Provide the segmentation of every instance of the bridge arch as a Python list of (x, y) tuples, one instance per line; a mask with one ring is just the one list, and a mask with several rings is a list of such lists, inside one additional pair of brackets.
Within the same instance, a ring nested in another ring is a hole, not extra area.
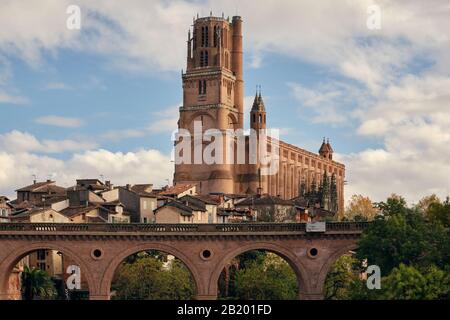
[(128, 257), (132, 255), (143, 251), (152, 250), (157, 250), (174, 256), (183, 262), (191, 274), (195, 285), (195, 293), (201, 292), (202, 287), (201, 286), (200, 276), (194, 264), (189, 257), (173, 246), (154, 242), (149, 242), (151, 243), (146, 243), (137, 245), (126, 249), (117, 254), (113, 260), (109, 264), (103, 275), (100, 285), (100, 291), (105, 295), (107, 295), (110, 299), (110, 294), (111, 286), (115, 272), (123, 261)]
[(300, 296), (303, 291), (309, 292), (310, 286), (306, 272), (306, 269), (296, 254), (291, 250), (281, 245), (267, 242), (256, 242), (242, 246), (227, 253), (218, 261), (212, 272), (209, 283), (209, 288), (208, 292), (216, 294), (218, 290), (218, 283), (220, 275), (228, 262), (234, 258), (246, 252), (256, 250), (264, 250), (276, 254), (281, 257), (291, 266), (297, 277), (297, 282)]
[(86, 263), (71, 249), (59, 243), (55, 243), (42, 241), (24, 245), (15, 249), (6, 256), (4, 260), (0, 262), (0, 297), (9, 298), (8, 286), (9, 278), (13, 269), (21, 259), (34, 252), (34, 251), (42, 249), (59, 251), (77, 264), (81, 269), (81, 277), (86, 279), (86, 282), (88, 286), (90, 296), (95, 295), (99, 288), (92, 275), (91, 271)]
[(357, 243), (352, 243), (342, 247), (341, 247), (336, 250), (330, 255), (322, 266), (319, 273), (318, 282), (318, 291), (324, 293), (325, 289), (324, 287), (327, 276), (333, 265), (337, 260), (339, 258), (350, 251), (353, 250), (357, 249), (358, 247)]

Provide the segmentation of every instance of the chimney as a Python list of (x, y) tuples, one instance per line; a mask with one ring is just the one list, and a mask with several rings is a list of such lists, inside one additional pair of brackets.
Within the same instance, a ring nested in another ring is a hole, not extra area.
[(129, 184), (127, 184), (126, 187), (127, 190), (131, 190), (131, 185)]
[(259, 199), (262, 195), (262, 191), (264, 190), (260, 187), (258, 187), (257, 190), (257, 196)]
[(112, 185), (110, 181), (108, 180), (106, 181), (105, 182), (106, 187), (110, 190), (112, 190)]

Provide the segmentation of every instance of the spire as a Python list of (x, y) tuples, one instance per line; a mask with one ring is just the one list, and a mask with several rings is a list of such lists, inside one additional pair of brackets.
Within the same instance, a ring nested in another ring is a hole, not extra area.
[(332, 148), (330, 143), (330, 139), (328, 137), (327, 141), (327, 145), (329, 152), (333, 153), (334, 152), (333, 148)]
[(326, 143), (325, 137), (324, 136), (322, 144), (319, 150), (319, 154), (322, 155), (328, 152), (328, 150), (329, 152), (328, 147)]
[(322, 144), (319, 150), (319, 153), (321, 156), (330, 160), (332, 160), (333, 149), (332, 148), (328, 137), (326, 140), (324, 136)]
[(256, 86), (256, 91), (255, 98), (253, 103), (252, 110), (253, 111), (265, 112), (265, 106), (262, 98), (261, 91), (261, 86), (259, 85)]

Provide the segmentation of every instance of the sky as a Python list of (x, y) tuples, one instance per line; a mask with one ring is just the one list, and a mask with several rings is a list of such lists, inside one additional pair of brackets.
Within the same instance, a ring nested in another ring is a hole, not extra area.
[[(353, 194), (367, 195), (374, 201), (382, 201), (393, 192), (403, 195), (409, 203), (415, 203), (424, 196), (434, 193), (444, 199), (450, 192), (450, 2), (443, 0), (378, 1), (366, 0), (351, 1), (249, 0), (170, 1), (166, 0), (93, 1), (89, 0), (1, 0), (0, 5), (0, 194), (13, 196), (15, 189), (30, 184), (34, 174), (38, 180), (53, 179), (61, 186), (72, 186), (76, 178), (86, 177), (110, 180), (115, 184), (153, 183), (156, 187), (172, 182), (173, 173), (171, 132), (176, 128), (179, 107), (182, 103), (181, 72), (185, 67), (187, 33), (195, 15), (241, 15), (244, 21), (244, 70), (246, 111), (250, 107), (257, 85), (261, 85), (267, 112), (268, 127), (281, 129), (281, 139), (316, 153), (324, 137), (329, 137), (335, 151), (335, 159), (346, 164), (346, 199)], [(67, 29), (67, 7), (77, 5), (81, 10), (81, 29)], [(369, 28), (367, 22), (373, 15), (373, 4), (380, 9), (380, 28)]]

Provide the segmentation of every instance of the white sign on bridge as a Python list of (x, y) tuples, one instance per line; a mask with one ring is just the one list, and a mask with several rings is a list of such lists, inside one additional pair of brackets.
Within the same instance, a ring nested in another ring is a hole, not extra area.
[(325, 232), (326, 230), (326, 223), (324, 222), (308, 222), (306, 225), (306, 232)]

